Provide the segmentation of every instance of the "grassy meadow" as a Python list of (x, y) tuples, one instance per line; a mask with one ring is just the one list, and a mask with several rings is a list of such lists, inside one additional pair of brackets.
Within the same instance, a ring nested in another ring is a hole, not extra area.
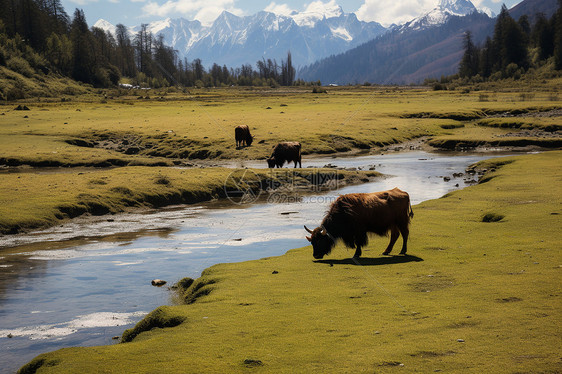
[(338, 245), (331, 255), (319, 261), (313, 261), (311, 247), (290, 250), (282, 256), (240, 263), (216, 265), (206, 270), (197, 281), (180, 281), (177, 297), (187, 304), (161, 307), (151, 313), (133, 329), (125, 331), (122, 344), (83, 348), (68, 348), (40, 355), (21, 369), (19, 373), (125, 373), (212, 372), (339, 373), (374, 372), (553, 373), (562, 371), (560, 356), (562, 305), (560, 286), (562, 266), (560, 229), (562, 225), (561, 150), (486, 161), (480, 166), (489, 170), (480, 183), (414, 207), (408, 256), (380, 256), (388, 238), (373, 238), (358, 263), (350, 259), (353, 252)]
[[(84, 213), (115, 213), (127, 207), (157, 202), (157, 206), (216, 197), (226, 171), (208, 167), (225, 159), (264, 159), (270, 155), (272, 147), (280, 141), (301, 141), (304, 155), (364, 152), (382, 150), (389, 146), (416, 139), (424, 139), (431, 147), (446, 149), (464, 149), (477, 146), (533, 146), (549, 149), (562, 147), (560, 114), (562, 99), (558, 94), (562, 79), (558, 78), (534, 87), (514, 84), (490, 92), (483, 89), (443, 91), (412, 87), (328, 87), (325, 93), (312, 93), (310, 87), (277, 88), (232, 88), (177, 90), (111, 90), (9, 103), (0, 105), (0, 233), (13, 233), (55, 224), (61, 220)], [(256, 139), (252, 146), (239, 149), (235, 147), (234, 126), (247, 123)], [(205, 171), (179, 172), (173, 166), (206, 166)], [(169, 184), (155, 182), (161, 174), (180, 181)], [(50, 166), (48, 174), (36, 171)], [(30, 110), (15, 110), (18, 105)]]
[[(444, 139), (492, 142), (499, 136), (506, 143), (522, 139), (507, 125), (502, 126), (488, 118), (499, 113), (510, 115), (530, 113), (531, 117), (517, 120), (525, 122), (524, 128), (560, 130), (559, 117), (547, 118), (533, 116), (538, 113), (562, 107), (562, 98), (556, 94), (556, 89), (562, 87), (562, 78), (530, 95), (514, 91), (487, 93), (476, 91), (465, 93), (459, 91), (433, 91), (426, 88), (352, 87), (327, 88), (327, 93), (313, 94), (309, 88), (277, 89), (194, 89), (188, 93), (161, 93), (138, 91), (143, 95), (90, 97), (55, 102), (51, 100), (25, 103), (29, 111), (13, 111), (14, 105), (0, 107), (0, 162), (9, 165), (27, 164), (40, 166), (171, 165), (192, 160), (215, 158), (230, 159), (263, 159), (270, 155), (272, 146), (281, 141), (300, 141), (303, 145), (303, 154), (323, 154), (381, 147), (425, 136), (436, 142)], [(251, 147), (236, 150), (234, 139), (234, 127), (241, 124), (248, 125), (256, 139)], [(528, 143), (553, 147), (547, 141), (531, 134), (525, 137)]]

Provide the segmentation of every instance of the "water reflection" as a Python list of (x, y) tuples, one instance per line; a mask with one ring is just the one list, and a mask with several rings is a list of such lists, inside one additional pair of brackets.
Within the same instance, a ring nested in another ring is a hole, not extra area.
[[(464, 187), (471, 176), (453, 174), (463, 172), (468, 165), (491, 156), (475, 155), (454, 156), (412, 152), (410, 153), (335, 159), (330, 157), (305, 160), (305, 166), (320, 167), (330, 164), (340, 167), (374, 169), (389, 176), (364, 185), (348, 186), (318, 195), (306, 195), (276, 203), (262, 195), (259, 203), (248, 205), (227, 204), (223, 201), (130, 214), (74, 220), (69, 224), (28, 235), (0, 237), (0, 271), (0, 361), (10, 364), (3, 370), (14, 370), (38, 354), (48, 350), (77, 345), (112, 344), (114, 336), (131, 326), (147, 312), (160, 305), (170, 303), (167, 289), (150, 286), (151, 279), (160, 278), (172, 283), (185, 276), (197, 277), (203, 269), (220, 262), (233, 262), (279, 255), (290, 249), (308, 245), (304, 237), (303, 223), (313, 227), (320, 222), (328, 206), (338, 195), (351, 192), (371, 192), (397, 187), (409, 192), (413, 205), (425, 200), (437, 198), (452, 190)], [(246, 167), (264, 166), (261, 161), (244, 163)]]

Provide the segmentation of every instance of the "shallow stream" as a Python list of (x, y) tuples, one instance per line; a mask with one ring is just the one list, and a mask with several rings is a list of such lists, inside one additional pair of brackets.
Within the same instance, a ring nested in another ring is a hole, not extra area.
[[(471, 163), (500, 155), (482, 154), (447, 155), (416, 151), (412, 152), (344, 158), (325, 157), (302, 160), (305, 167), (321, 167), (329, 164), (340, 167), (368, 169), (373, 168), (388, 176), (363, 185), (345, 186), (327, 192), (309, 193), (296, 200), (292, 194), (260, 197), (254, 204), (236, 204), (228, 200), (102, 217), (84, 217), (54, 228), (29, 234), (0, 237), (0, 352), (1, 372), (13, 372), (40, 353), (71, 346), (86, 346), (116, 343), (124, 330), (134, 325), (148, 312), (161, 305), (172, 303), (172, 293), (166, 288), (185, 276), (198, 277), (202, 270), (216, 263), (244, 261), (283, 254), (290, 249), (308, 245), (303, 226), (316, 227), (320, 222), (328, 206), (338, 195), (353, 192), (372, 192), (398, 187), (408, 192), (414, 205), (426, 200), (438, 198), (450, 191), (464, 187), (473, 182), (474, 176), (462, 174)], [(264, 167), (264, 161), (239, 163), (233, 162), (226, 166)], [(168, 281), (165, 287), (153, 287), (150, 281), (157, 278)], [(383, 250), (388, 239), (376, 239), (372, 242)]]

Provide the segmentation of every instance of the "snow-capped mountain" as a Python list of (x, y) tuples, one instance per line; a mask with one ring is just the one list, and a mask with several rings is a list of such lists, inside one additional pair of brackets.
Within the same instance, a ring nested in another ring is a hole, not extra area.
[(116, 33), (116, 26), (105, 20), (101, 19), (94, 24), (94, 27), (96, 27), (104, 30), (111, 33), (113, 35), (117, 34)]
[(451, 16), (465, 16), (479, 11), (470, 0), (440, 0), (437, 6), (432, 10), (398, 27), (401, 30), (420, 30), (441, 25), (447, 22)]
[[(147, 29), (155, 35), (162, 34), (166, 44), (177, 50), (180, 58), (186, 57), (189, 61), (200, 58), (205, 66), (209, 66), (214, 63), (231, 67), (237, 67), (243, 64), (254, 64), (263, 58), (280, 61), (286, 58), (287, 52), (291, 52), (293, 65), (297, 67), (309, 64), (321, 58), (340, 53), (366, 42), (385, 32), (385, 28), (378, 23), (359, 21), (354, 13), (344, 13), (341, 7), (337, 6), (313, 12), (293, 13), (287, 16), (265, 11), (259, 12), (253, 15), (240, 17), (225, 11), (209, 26), (202, 25), (198, 20), (191, 21), (181, 18), (158, 21), (148, 24)], [(106, 21), (100, 20), (93, 25), (114, 33), (115, 27)], [(132, 36), (140, 27), (130, 28)]]

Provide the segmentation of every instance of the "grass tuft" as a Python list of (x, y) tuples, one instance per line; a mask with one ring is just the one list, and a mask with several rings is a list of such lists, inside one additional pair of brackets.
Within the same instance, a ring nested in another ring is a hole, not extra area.
[(161, 306), (150, 313), (141, 320), (134, 328), (125, 330), (122, 336), (121, 342), (126, 343), (131, 341), (142, 332), (149, 331), (155, 328), (165, 328), (176, 327), (182, 323), (187, 319), (184, 317), (175, 315), (170, 312), (170, 308), (166, 306)]
[(486, 213), (482, 218), (482, 222), (498, 222), (504, 219), (505, 217), (505, 216), (500, 214), (494, 213)]

